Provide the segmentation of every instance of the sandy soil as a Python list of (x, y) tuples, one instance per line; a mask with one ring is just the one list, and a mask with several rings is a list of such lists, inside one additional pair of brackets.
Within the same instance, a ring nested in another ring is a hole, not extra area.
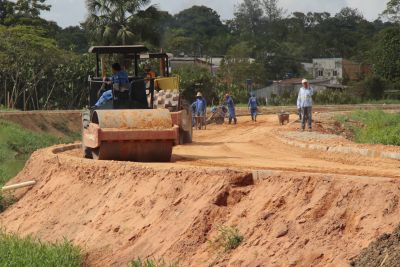
[[(31, 234), (50, 241), (66, 238), (81, 246), (87, 253), (87, 261), (90, 266), (126, 266), (129, 260), (139, 257), (163, 258), (168, 262), (179, 262), (181, 266), (346, 266), (364, 248), (379, 235), (394, 229), (399, 222), (400, 166), (399, 161), (350, 155), (329, 154), (322, 152), (297, 148), (282, 144), (276, 137), (280, 131), (292, 129), (295, 125), (279, 127), (275, 116), (262, 116), (255, 125), (246, 118), (240, 118), (238, 125), (210, 126), (207, 131), (195, 131), (195, 144), (174, 148), (174, 162), (166, 164), (146, 164), (111, 162), (96, 162), (80, 158), (79, 150), (73, 150), (62, 153), (51, 148), (36, 152), (29, 161), (26, 167), (12, 182), (34, 179), (39, 183), (30, 190), (17, 191), (20, 201), (0, 216), (1, 225), (7, 229), (24, 235)], [(244, 237), (244, 241), (236, 250), (226, 253), (209, 245), (209, 241), (216, 236), (220, 225), (236, 226)]]
[[(323, 152), (292, 147), (281, 143), (276, 137), (282, 137), (282, 131), (292, 131), (290, 134), (307, 135), (307, 133), (295, 132), (298, 125), (294, 123), (284, 126), (278, 125), (276, 116), (260, 116), (259, 121), (255, 124), (247, 117), (241, 117), (238, 125), (210, 126), (207, 131), (195, 131), (195, 141), (192, 145), (176, 147), (174, 151), (174, 157), (176, 162), (190, 165), (234, 167), (244, 169), (263, 169), (276, 170), (299, 171), (318, 173), (343, 174), (366, 176), (379, 176), (400, 178), (400, 165), (398, 160), (385, 160), (354, 155), (330, 154)], [(317, 140), (323, 142), (339, 142), (338, 140), (329, 140)], [(346, 144), (352, 143), (342, 138), (340, 142)], [(312, 136), (313, 132), (308, 134)]]

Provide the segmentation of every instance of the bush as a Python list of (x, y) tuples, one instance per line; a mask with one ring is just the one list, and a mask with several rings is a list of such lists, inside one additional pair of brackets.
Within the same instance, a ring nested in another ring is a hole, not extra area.
[(268, 104), (273, 106), (286, 105), (296, 105), (297, 101), (298, 92), (295, 90), (286, 90), (280, 95), (279, 95), (272, 93), (269, 99), (268, 100)]
[(161, 260), (157, 261), (153, 259), (150, 259), (143, 261), (139, 258), (134, 260), (130, 263), (130, 267), (180, 267), (176, 264), (166, 264), (164, 260)]
[(35, 266), (39, 267), (43, 266), (72, 267), (84, 266), (80, 249), (74, 246), (69, 242), (65, 241), (53, 244), (44, 243), (31, 237), (21, 238), (13, 234), (8, 234), (4, 232), (0, 232), (0, 266), (13, 266), (17, 267), (22, 266)]
[(347, 89), (342, 91), (340, 90), (327, 90), (316, 92), (314, 95), (314, 103), (317, 104), (323, 105), (324, 104), (354, 104), (359, 103), (362, 101), (352, 93), (351, 90)]
[(219, 234), (210, 242), (212, 246), (216, 248), (216, 249), (223, 248), (225, 252), (227, 252), (236, 249), (241, 244), (244, 239), (244, 238), (240, 233), (238, 229), (234, 227), (220, 226), (218, 230)]
[(384, 80), (380, 77), (376, 75), (370, 75), (372, 76), (367, 76), (364, 80), (356, 84), (354, 88), (354, 90), (355, 94), (363, 100), (379, 100), (383, 98), (387, 85), (386, 81)]

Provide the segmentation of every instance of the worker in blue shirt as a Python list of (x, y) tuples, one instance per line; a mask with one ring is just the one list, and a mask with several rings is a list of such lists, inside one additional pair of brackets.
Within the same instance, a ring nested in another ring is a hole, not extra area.
[(229, 124), (233, 123), (232, 122), (233, 119), (235, 125), (236, 123), (237, 125), (237, 121), (235, 109), (235, 105), (232, 98), (228, 92), (225, 96), (225, 105), (227, 105), (229, 112)]
[(108, 90), (103, 93), (95, 105), (95, 107), (99, 107), (103, 105), (112, 99), (113, 99), (113, 90), (116, 91), (121, 92), (127, 92), (129, 89), (129, 78), (127, 72), (123, 70), (119, 63), (114, 63), (112, 66), (112, 71), (113, 75), (109, 78), (105, 77), (103, 77), (103, 83), (106, 85), (112, 85), (113, 89)]
[(252, 121), (256, 122), (257, 120), (257, 100), (254, 92), (252, 92), (251, 95), (250, 99), (249, 97), (248, 107), (251, 115)]
[(202, 95), (201, 92), (198, 92), (196, 97), (196, 101), (192, 103), (192, 105), (193, 115), (197, 117), (202, 117), (206, 115), (206, 101)]
[(205, 125), (206, 117), (205, 119), (206, 113), (206, 101), (200, 92), (198, 92), (196, 98), (196, 100), (192, 103), (191, 107), (193, 112), (193, 126), (199, 129), (200, 129)]

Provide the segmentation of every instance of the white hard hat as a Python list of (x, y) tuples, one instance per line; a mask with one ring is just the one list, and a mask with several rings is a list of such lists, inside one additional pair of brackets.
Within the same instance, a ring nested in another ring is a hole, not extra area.
[(307, 79), (303, 79), (302, 82), (302, 84), (308, 83), (308, 80)]
[(202, 97), (202, 95), (199, 91), (197, 94), (197, 97)]

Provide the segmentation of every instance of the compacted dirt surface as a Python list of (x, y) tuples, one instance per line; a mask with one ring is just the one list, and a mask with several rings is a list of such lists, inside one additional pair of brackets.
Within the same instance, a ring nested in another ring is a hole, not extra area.
[[(259, 116), (259, 121), (253, 124), (248, 117), (240, 117), (238, 125), (211, 125), (204, 131), (195, 131), (194, 144), (174, 147), (173, 162), (164, 164), (94, 161), (82, 158), (79, 144), (49, 148), (35, 152), (22, 172), (9, 183), (14, 183), (33, 179), (38, 182), (32, 189), (23, 189), (16, 192), (19, 201), (0, 215), (0, 223), (6, 230), (25, 235), (31, 234), (47, 241), (53, 241), (65, 238), (80, 246), (86, 254), (86, 263), (91, 266), (127, 266), (130, 260), (137, 258), (161, 258), (168, 262), (177, 262), (181, 266), (347, 266), (356, 260), (361, 251), (382, 234), (393, 231), (400, 222), (400, 160), (330, 152), (293, 146), (281, 141), (287, 138), (296, 138), (305, 142), (337, 143), (335, 136), (320, 136), (321, 133), (299, 133), (296, 122), (279, 127), (276, 116)], [(212, 243), (222, 225), (236, 227), (244, 238), (239, 247), (228, 252)], [(358, 146), (344, 139), (345, 146)], [(398, 152), (398, 148), (390, 146), (389, 151)]]

